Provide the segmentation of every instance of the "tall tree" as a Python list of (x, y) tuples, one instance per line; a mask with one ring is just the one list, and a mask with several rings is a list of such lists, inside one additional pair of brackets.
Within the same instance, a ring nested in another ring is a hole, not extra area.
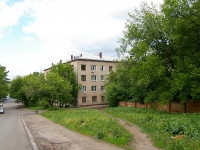
[(9, 79), (7, 77), (8, 71), (6, 71), (6, 67), (0, 65), (0, 98), (6, 97), (9, 93), (8, 87), (9, 81)]
[(128, 58), (124, 59), (119, 62), (117, 62), (117, 68), (115, 72), (112, 71), (112, 72), (107, 76), (105, 85), (106, 89), (105, 95), (106, 101), (107, 101), (109, 106), (114, 107), (114, 106), (118, 106), (119, 102), (120, 101), (124, 101), (133, 100), (132, 85), (132, 79), (134, 79), (130, 76), (132, 76), (131, 72), (130, 72), (134, 63), (133, 61), (128, 61)]
[(77, 96), (77, 92), (80, 88), (82, 86), (78, 85), (77, 79), (76, 81), (76, 76), (73, 68), (70, 63), (65, 62), (67, 63), (62, 64), (64, 63), (59, 63), (53, 66), (52, 67), (50, 71), (50, 72), (57, 73), (62, 79), (63, 77), (64, 83), (65, 81), (67, 85), (69, 83), (71, 85), (72, 89), (70, 93), (72, 96), (70, 102), (70, 104), (76, 105), (78, 103), (76, 102)]
[[(156, 102), (164, 104), (171, 100), (183, 102), (187, 100), (200, 100), (200, 65), (199, 61), (200, 51), (199, 52), (200, 43), (199, 39), (200, 35), (200, 5), (199, 0), (194, 1), (190, 0), (165, 0), (161, 7), (158, 7), (152, 4), (148, 5), (147, 3), (143, 2), (140, 9), (136, 9), (133, 14), (129, 14), (130, 18), (125, 25), (124, 37), (120, 39), (120, 47), (115, 50), (121, 58), (127, 53), (132, 56), (132, 60), (128, 59), (127, 61), (133, 61), (135, 62), (129, 72), (132, 83), (133, 100), (135, 95), (139, 96), (136, 98), (142, 97), (145, 102), (154, 103)], [(143, 89), (142, 91), (138, 92), (139, 89)], [(127, 64), (125, 67), (130, 68)]]
[(44, 78), (43, 82), (40, 86), (40, 95), (41, 99), (40, 102), (42, 102), (44, 104), (49, 104), (49, 106), (53, 106), (53, 105), (56, 101), (56, 100), (60, 103), (65, 103), (63, 104), (70, 103), (70, 102), (72, 98), (71, 94), (72, 86), (71, 87), (70, 82), (65, 82), (57, 73), (49, 72)]
[(28, 106), (28, 100), (26, 96), (26, 94), (24, 88), (25, 83), (24, 81), (24, 77), (20, 76), (15, 77), (11, 82), (10, 85), (10, 96), (23, 102), (25, 106)]
[(23, 87), (25, 94), (27, 98), (28, 100), (29, 98), (29, 102), (31, 102), (35, 104), (38, 102), (39, 102), (40, 98), (40, 87), (43, 82), (42, 82), (44, 78), (44, 74), (43, 73), (35, 72), (32, 74), (30, 74), (26, 76), (24, 76), (24, 83)]

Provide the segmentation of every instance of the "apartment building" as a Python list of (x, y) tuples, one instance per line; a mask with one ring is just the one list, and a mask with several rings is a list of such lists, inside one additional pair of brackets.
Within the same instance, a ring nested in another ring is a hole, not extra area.
[[(67, 62), (69, 63), (73, 66), (78, 82), (78, 83), (82, 85), (82, 89), (78, 91), (77, 90), (78, 105), (79, 107), (84, 106), (93, 105), (106, 104), (104, 93), (106, 89), (105, 88), (105, 80), (107, 76), (112, 70), (115, 71), (116, 69), (116, 62), (114, 61), (109, 60), (105, 60), (102, 58), (102, 54), (100, 51), (99, 56), (100, 57), (95, 59), (85, 58), (81, 56), (83, 55), (73, 57), (73, 55), (71, 55), (71, 60)], [(49, 69), (45, 69), (44, 72), (48, 74)]]

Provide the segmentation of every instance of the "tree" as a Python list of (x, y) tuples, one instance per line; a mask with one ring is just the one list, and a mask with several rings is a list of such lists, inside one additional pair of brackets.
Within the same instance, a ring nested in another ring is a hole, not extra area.
[(131, 81), (132, 83), (130, 76), (129, 70), (130, 70), (129, 66), (131, 67), (132, 62), (130, 61), (122, 61), (117, 63), (117, 70), (114, 72), (110, 72), (106, 79), (105, 88), (106, 86), (105, 98), (108, 103), (108, 104), (110, 107), (114, 107), (118, 106), (120, 100), (121, 101), (127, 101), (131, 99), (132, 99), (131, 86), (132, 86)]
[(43, 84), (40, 84), (40, 102), (44, 104), (49, 104), (49, 106), (53, 106), (53, 105), (57, 99), (60, 103), (65, 103), (70, 102), (72, 98), (71, 93), (72, 87), (69, 82), (65, 82), (62, 77), (60, 77), (57, 73), (51, 72), (44, 76)]
[(10, 85), (10, 96), (19, 100), (23, 102), (25, 106), (28, 106), (28, 100), (26, 96), (25, 89), (24, 91), (24, 86), (25, 82), (24, 81), (24, 77), (20, 76), (15, 77), (11, 82)]
[[(69, 83), (72, 88), (71, 92), (70, 93), (72, 97), (71, 97), (70, 101), (66, 101), (69, 103), (75, 105), (77, 105), (77, 92), (81, 87), (78, 83), (76, 79), (76, 76), (72, 66), (70, 65), (72, 64), (66, 63), (59, 63), (53, 66), (52, 67), (50, 71), (50, 72), (55, 73), (57, 73), (64, 81), (67, 85)], [(62, 103), (60, 104), (65, 104), (63, 103)]]
[(35, 72), (32, 74), (30, 74), (26, 76), (24, 76), (24, 83), (23, 88), (26, 96), (29, 101), (30, 102), (34, 104), (38, 103), (40, 99), (40, 87), (42, 83), (44, 76), (44, 74), (43, 73)]
[[(129, 75), (132, 86), (132, 99), (138, 99), (142, 98), (144, 102), (153, 103), (159, 103), (164, 104), (171, 100), (179, 101), (184, 103), (187, 100), (199, 100), (200, 96), (200, 64), (199, 59), (200, 53), (199, 49), (200, 43), (199, 39), (200, 35), (200, 5), (199, 1), (181, 0), (165, 0), (164, 4), (159, 8), (151, 3), (150, 7), (147, 3), (142, 3), (141, 7), (138, 11), (137, 8), (133, 14), (129, 14), (130, 18), (125, 25), (124, 37), (120, 39), (120, 47), (115, 50), (120, 58), (121, 57), (128, 53), (132, 58), (125, 61), (133, 61), (132, 67), (130, 67), (129, 63), (124, 63), (124, 67), (129, 68)], [(118, 79), (116, 83), (120, 82)]]
[(6, 67), (0, 65), (0, 98), (6, 97), (9, 93), (8, 90), (9, 92), (8, 88), (9, 80), (7, 77), (8, 71), (6, 71)]
[(117, 77), (117, 73), (115, 72), (111, 72), (108, 76), (106, 80), (105, 88), (106, 86), (105, 98), (107, 102), (109, 107), (114, 107), (118, 106), (119, 102), (119, 101), (123, 100), (122, 95), (121, 97), (122, 93), (123, 95), (122, 90), (119, 84), (116, 84), (117, 79), (118, 81)]

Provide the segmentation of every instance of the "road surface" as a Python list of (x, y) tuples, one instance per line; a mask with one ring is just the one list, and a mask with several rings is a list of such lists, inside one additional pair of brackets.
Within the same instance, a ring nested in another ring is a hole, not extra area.
[(32, 147), (30, 141), (23, 124), (22, 119), (22, 114), (19, 110), (20, 107), (22, 107), (22, 104), (20, 103), (15, 103), (14, 100), (11, 99), (9, 102), (5, 103), (4, 104), (5, 112), (4, 114), (0, 114), (0, 149), (5, 150), (32, 150)]

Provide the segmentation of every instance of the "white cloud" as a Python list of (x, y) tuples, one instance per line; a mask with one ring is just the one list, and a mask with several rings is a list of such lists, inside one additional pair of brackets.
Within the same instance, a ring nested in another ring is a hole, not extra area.
[[(25, 0), (21, 2), (15, 2), (11, 5), (6, 4), (7, 0), (0, 0), (0, 40), (5, 36), (12, 36), (15, 32), (13, 26), (19, 23), (21, 17), (28, 18), (32, 18), (28, 25), (21, 22), (23, 25), (21, 34), (19, 37), (22, 43), (18, 43), (10, 52), (5, 52), (8, 54), (2, 54), (0, 57), (1, 64), (3, 58), (8, 57), (13, 60), (12, 64), (8, 59), (4, 59), (4, 65), (7, 66), (12, 74), (21, 75), (44, 69), (51, 66), (51, 63), (57, 63), (60, 59), (65, 60), (70, 59), (70, 55), (78, 55), (82, 53), (85, 56), (92, 56), (94, 53), (103, 52), (103, 57), (110, 56), (115, 56), (115, 49), (118, 45), (117, 44), (118, 38), (122, 37), (122, 32), (124, 29), (124, 25), (128, 17), (127, 12), (133, 12), (135, 6), (138, 6), (141, 1), (127, 0)], [(161, 2), (161, 0), (156, 0), (155, 3)], [(17, 51), (20, 54), (16, 56)], [(14, 54), (11, 52), (15, 50)], [(7, 44), (5, 40), (5, 46)], [(1, 44), (0, 49), (2, 49)]]
[[(35, 16), (35, 21), (28, 26), (24, 26), (22, 30), (27, 34), (31, 33), (35, 33), (43, 42), (42, 48), (48, 51), (49, 55), (55, 56), (56, 51), (58, 55), (63, 56), (64, 54), (69, 56), (73, 53), (76, 55), (80, 54), (81, 50), (80, 48), (85, 49), (88, 45), (88, 49), (98, 41), (102, 41), (109, 42), (109, 39), (115, 38), (121, 36), (124, 25), (127, 18), (122, 17), (119, 19), (112, 16), (116, 11), (124, 11), (123, 14), (128, 13), (126, 9), (130, 9), (130, 5), (134, 6), (135, 1), (127, 0), (124, 1), (118, 0), (119, 1), (109, 0), (104, 1), (100, 0), (87, 0), (83, 1), (79, 0), (59, 0), (55, 1), (38, 1), (31, 4), (31, 8), (33, 11), (32, 16)], [(96, 45), (96, 47), (100, 47), (100, 45)]]
[(0, 2), (0, 11), (1, 9), (0, 14), (0, 37), (2, 37), (7, 33), (6, 31), (6, 27), (12, 26), (18, 23), (19, 18), (23, 15), (24, 11), (27, 7), (27, 3), (25, 2), (21, 2), (15, 3), (11, 6), (7, 5), (6, 0)]
[(22, 41), (24, 41), (29, 43), (34, 41), (34, 38), (32, 37), (27, 37), (29, 36), (22, 38)]

